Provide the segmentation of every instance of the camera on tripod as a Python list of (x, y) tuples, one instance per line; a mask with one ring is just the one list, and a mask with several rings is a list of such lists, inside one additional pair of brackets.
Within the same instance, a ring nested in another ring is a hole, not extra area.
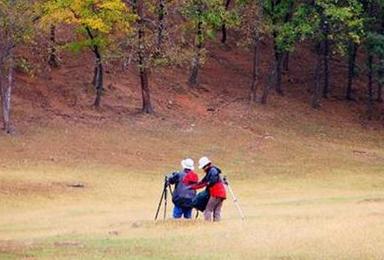
[(166, 217), (167, 208), (168, 200), (168, 190), (172, 197), (173, 193), (172, 188), (171, 189), (171, 185), (168, 180), (178, 172), (173, 172), (173, 173), (165, 175), (164, 177), (164, 181), (163, 190), (161, 196), (156, 213), (155, 218), (157, 221), (161, 206), (163, 203), (164, 201), (164, 209), (163, 218), (165, 221)]

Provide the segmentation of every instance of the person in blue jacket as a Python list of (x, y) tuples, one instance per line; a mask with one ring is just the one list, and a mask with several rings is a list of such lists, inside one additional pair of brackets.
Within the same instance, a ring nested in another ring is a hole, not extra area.
[(173, 216), (176, 219), (181, 218), (183, 215), (185, 219), (190, 219), (192, 215), (192, 201), (196, 194), (195, 190), (191, 189), (191, 185), (195, 185), (198, 181), (198, 177), (194, 170), (194, 161), (189, 158), (181, 161), (182, 171), (173, 173), (167, 177), (168, 184), (175, 185), (175, 188), (173, 193), (172, 202), (174, 203)]

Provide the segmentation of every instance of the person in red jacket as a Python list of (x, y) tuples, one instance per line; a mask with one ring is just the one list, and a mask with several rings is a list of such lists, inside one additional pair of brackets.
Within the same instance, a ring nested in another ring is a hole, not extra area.
[(221, 171), (218, 167), (214, 166), (210, 160), (206, 157), (202, 157), (199, 161), (199, 169), (203, 169), (206, 174), (204, 178), (199, 182), (195, 185), (190, 186), (193, 189), (199, 189), (207, 186), (210, 196), (208, 203), (204, 212), (204, 218), (208, 221), (212, 221), (212, 216), (214, 221), (220, 221), (221, 217), (221, 210), (223, 202), (226, 198), (226, 191), (223, 180), (220, 178)]

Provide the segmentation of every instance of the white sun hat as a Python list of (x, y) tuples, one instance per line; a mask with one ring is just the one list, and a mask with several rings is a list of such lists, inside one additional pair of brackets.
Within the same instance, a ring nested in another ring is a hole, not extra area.
[(183, 169), (195, 170), (194, 169), (194, 161), (192, 159), (188, 158), (186, 159), (181, 161), (181, 165)]
[(204, 157), (206, 156), (202, 157), (201, 157), (199, 161), (199, 169), (202, 169), (206, 166), (212, 162), (207, 158), (209, 157)]

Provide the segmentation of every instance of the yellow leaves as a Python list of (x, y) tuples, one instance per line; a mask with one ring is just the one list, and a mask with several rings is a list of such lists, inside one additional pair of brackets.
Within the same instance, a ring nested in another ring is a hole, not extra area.
[(103, 48), (112, 43), (117, 39), (126, 37), (133, 29), (137, 16), (132, 13), (126, 5), (123, 0), (44, 0), (44, 3), (39, 5), (42, 11), (41, 23), (47, 28), (53, 24), (57, 25), (62, 24), (66, 24), (71, 25), (80, 37), (76, 37), (71, 44), (75, 49), (81, 49), (88, 46), (97, 46)]
[(44, 15), (42, 18), (42, 23), (48, 25), (54, 23), (58, 24), (61, 23), (76, 25), (80, 25), (92, 29), (93, 31), (107, 34), (112, 32), (114, 27), (126, 28), (128, 32), (136, 18), (129, 10), (122, 0), (46, 0), (42, 7)]
[(113, 11), (127, 11), (126, 5), (120, 0), (112, 0), (108, 1), (103, 1), (99, 4), (96, 5), (102, 9), (107, 9)]
[(82, 25), (96, 31), (99, 31), (104, 33), (108, 33), (110, 30), (111, 29), (101, 18), (97, 17), (94, 17), (90, 18), (86, 18), (82, 19)]
[(49, 15), (45, 15), (41, 17), (40, 21), (40, 25), (44, 27), (45, 28), (49, 28), (50, 25), (59, 23), (70, 24), (76, 23), (76, 19), (73, 14), (70, 10), (66, 10), (52, 9), (50, 10), (49, 11)]

